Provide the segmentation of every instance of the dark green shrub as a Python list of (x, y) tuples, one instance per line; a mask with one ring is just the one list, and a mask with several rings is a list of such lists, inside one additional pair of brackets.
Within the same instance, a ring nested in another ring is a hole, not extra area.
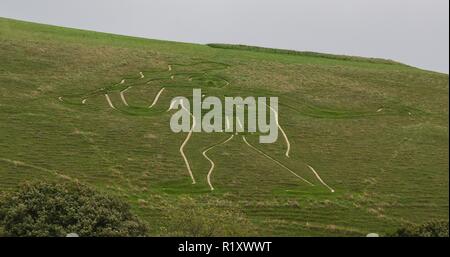
[(5, 195), (0, 200), (0, 222), (3, 227), (5, 235), (12, 236), (64, 236), (70, 233), (76, 233), (80, 236), (144, 236), (147, 230), (145, 225), (135, 216), (131, 212), (127, 204), (115, 198), (101, 194), (84, 185), (74, 183), (58, 184), (38, 183), (24, 185), (19, 191)]
[(400, 237), (449, 237), (449, 221), (431, 221), (424, 224), (418, 225), (413, 224), (399, 229), (391, 235), (393, 236)]

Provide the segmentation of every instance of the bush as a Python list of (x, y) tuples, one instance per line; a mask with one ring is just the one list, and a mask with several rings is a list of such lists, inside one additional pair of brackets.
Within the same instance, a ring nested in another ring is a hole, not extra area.
[(400, 237), (449, 237), (449, 221), (431, 221), (424, 224), (418, 225), (413, 224), (399, 229), (391, 235), (393, 236)]
[(80, 236), (144, 236), (147, 230), (146, 226), (135, 216), (131, 213), (128, 205), (120, 200), (99, 193), (84, 185), (72, 183), (60, 184), (37, 183), (24, 185), (18, 192), (8, 194), (0, 199), (0, 222), (3, 227), (5, 235), (10, 236), (65, 236), (69, 233), (76, 233)]
[(164, 228), (168, 231), (163, 231), (163, 234), (171, 236), (207, 237), (226, 236), (246, 236), (255, 235), (254, 226), (242, 213), (230, 208), (222, 206), (218, 207), (212, 206), (204, 202), (200, 203), (190, 198), (180, 199), (176, 207), (167, 208), (166, 223), (168, 227)]

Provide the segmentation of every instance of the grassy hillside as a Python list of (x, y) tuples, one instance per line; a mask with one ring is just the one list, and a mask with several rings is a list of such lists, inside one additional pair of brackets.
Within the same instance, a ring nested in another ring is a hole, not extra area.
[(390, 60), (378, 58), (368, 58), (356, 56), (341, 55), (322, 53), (307, 51), (299, 51), (282, 49), (278, 49), (262, 47), (245, 45), (222, 44), (214, 43), (207, 44), (207, 45), (214, 48), (227, 49), (240, 50), (249, 51), (253, 51), (265, 53), (269, 53), (286, 54), (302, 56), (307, 57), (317, 57), (331, 59), (352, 61), (369, 62), (373, 63), (388, 64), (400, 64), (400, 63)]
[[(143, 39), (29, 23), (0, 18), (0, 191), (15, 190), (21, 182), (32, 180), (78, 180), (105, 192), (123, 197), (133, 206), (133, 210), (150, 224), (152, 236), (170, 234), (168, 221), (169, 211), (183, 212), (183, 208), (190, 205), (236, 213), (248, 220), (254, 235), (322, 236), (363, 235), (370, 232), (387, 233), (406, 223), (420, 223), (433, 219), (449, 219), (449, 179), (448, 75), (426, 71), (389, 61), (385, 62), (361, 58), (324, 58), (320, 55), (288, 54), (266, 51), (216, 48), (208, 46)], [(173, 134), (168, 126), (172, 112), (165, 112), (174, 96), (192, 96), (192, 88), (201, 88), (206, 95), (221, 96), (279, 96), (279, 120), (291, 144), (290, 158), (285, 157), (286, 145), (281, 133), (277, 144), (259, 145), (257, 135), (245, 135), (247, 142), (260, 151), (247, 145), (240, 134), (206, 152), (216, 165), (210, 179), (216, 190), (211, 191), (206, 179), (211, 163), (201, 154), (212, 146), (225, 141), (232, 134), (216, 133), (212, 134), (194, 133), (184, 148), (197, 184), (193, 185), (179, 149), (187, 134)], [(335, 192), (324, 186), (307, 165), (311, 166)], [(314, 184), (310, 186), (294, 175), (287, 168)], [(163, 87), (163, 91), (153, 108), (148, 108)], [(286, 167), (280, 165), (263, 155), (260, 150)]]

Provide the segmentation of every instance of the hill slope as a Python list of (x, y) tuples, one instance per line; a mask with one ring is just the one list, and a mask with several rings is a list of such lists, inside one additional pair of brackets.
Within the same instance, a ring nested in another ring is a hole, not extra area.
[[(386, 233), (408, 222), (419, 223), (433, 219), (448, 219), (449, 190), (448, 183), (448, 75), (425, 71), (396, 63), (333, 58), (311, 55), (286, 54), (267, 51), (213, 48), (208, 46), (143, 39), (36, 24), (0, 18), (0, 187), (2, 191), (14, 190), (20, 182), (32, 180), (77, 180), (128, 200), (136, 213), (149, 222), (154, 235), (167, 234), (167, 212), (187, 202), (225, 212), (230, 211), (239, 213), (252, 224), (252, 233), (260, 235), (363, 235), (369, 232)], [(171, 112), (165, 112), (174, 96), (192, 96), (192, 88), (201, 88), (205, 94), (216, 96), (279, 96), (280, 123), (290, 143), (289, 159), (285, 156), (287, 148), (286, 139), (280, 134), (277, 144), (259, 145), (257, 135), (234, 135), (222, 133), (191, 135), (183, 149), (197, 184), (193, 184), (180, 149), (188, 134), (173, 134), (169, 127)], [(211, 160), (216, 165), (210, 174)], [(331, 192), (320, 180), (336, 191)], [(307, 185), (300, 177), (315, 185)]]

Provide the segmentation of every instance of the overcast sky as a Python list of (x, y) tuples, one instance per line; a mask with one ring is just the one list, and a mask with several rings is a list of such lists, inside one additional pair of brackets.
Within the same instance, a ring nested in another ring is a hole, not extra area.
[(449, 69), (449, 0), (443, 0), (75, 0), (0, 0), (0, 16), (63, 26), (152, 38), (187, 42), (206, 43), (216, 42), (245, 44), (271, 47), (354, 55), (388, 58), (426, 69), (448, 73)]

